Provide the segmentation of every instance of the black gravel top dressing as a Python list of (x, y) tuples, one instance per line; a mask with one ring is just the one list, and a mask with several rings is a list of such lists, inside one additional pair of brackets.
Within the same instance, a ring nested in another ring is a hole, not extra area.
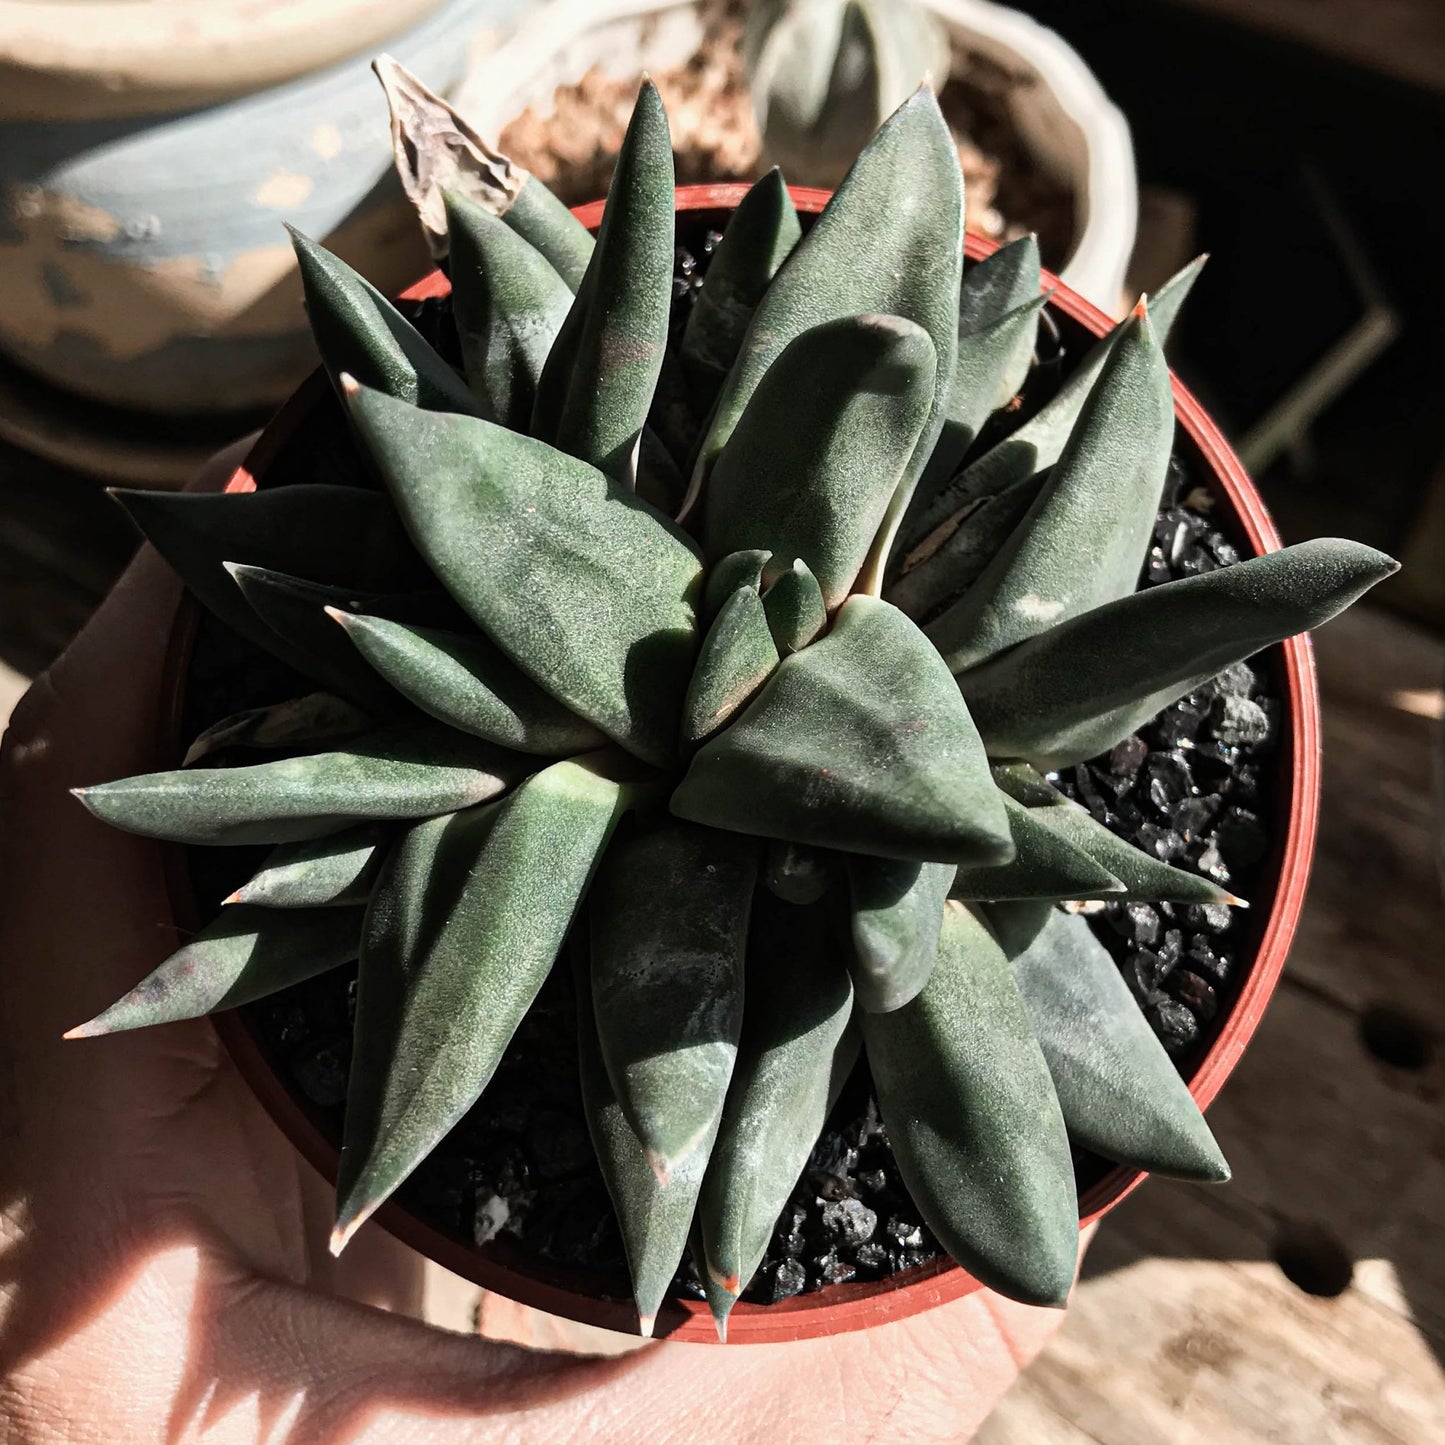
[[(578, 1082), (572, 980), (565, 949), (482, 1098), (398, 1193), (398, 1201), (448, 1236), (482, 1247), (510, 1266), (563, 1277), (580, 1289), (626, 1299), (630, 1290), (619, 1230), (589, 1141)], [(1200, 873), (1253, 902), (1270, 852), (1278, 779), (1272, 760), (1282, 715), (1275, 648), (1179, 701), (1109, 754), (1059, 774), (1056, 785), (1114, 831), (1176, 866)], [(848, 1082), (777, 1226), (767, 1256), (743, 1298), (769, 1303), (834, 1284), (876, 1280), (934, 1259), (942, 1250), (922, 1222), (897, 1172), (864, 1062)], [(1186, 1070), (1231, 1004), (1251, 941), (1251, 913), (1227, 908), (1134, 903), (1084, 906), (1090, 924), (1114, 956), (1153, 1028)], [(266, 1055), (328, 1137), (340, 1141), (357, 973), (353, 964), (246, 1007), (243, 1015)], [(309, 691), (308, 683), (207, 615), (198, 624), (182, 718), (184, 739), (233, 711)], [(1197, 485), (1188, 455), (1174, 458), (1141, 588), (1239, 561), (1236, 540), (1214, 515), (1213, 497)], [(305, 430), (284, 444), (267, 484), (306, 480), (372, 486), (335, 401), (327, 398)], [(253, 873), (267, 849), (189, 849), (187, 859), (201, 919), (215, 916), (221, 899)], [(1050, 322), (1025, 404), (1030, 412), (1055, 388), (1089, 339), (1069, 322)], [(677, 254), (673, 327), (678, 334), (706, 270), (718, 233), (696, 228)], [(418, 325), (444, 355), (458, 355), (447, 302), (428, 301), (417, 310)], [(1108, 1171), (1106, 1162), (1077, 1150), (1075, 1160), (1081, 1191)], [(684, 1262), (673, 1288), (679, 1297), (703, 1297), (691, 1261)]]

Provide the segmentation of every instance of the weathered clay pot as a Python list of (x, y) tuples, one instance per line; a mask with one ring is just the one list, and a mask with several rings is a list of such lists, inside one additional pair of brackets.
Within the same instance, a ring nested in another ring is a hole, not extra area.
[[(0, 3), (0, 354), (51, 386), (110, 405), (168, 414), (239, 412), (284, 400), (314, 362), (283, 218), (321, 239), (386, 289), (399, 289), (426, 264), (414, 223), (392, 175), (386, 115), (367, 58), (383, 45), (444, 90), (461, 80), (473, 42), (491, 44), (491, 27), (517, 11), (521, 0), (313, 0), (290, 4), (189, 0), (167, 5), (82, 0), (48, 3)], [(48, 451), (46, 436), (27, 434), (24, 405), (0, 398), (0, 431)]]

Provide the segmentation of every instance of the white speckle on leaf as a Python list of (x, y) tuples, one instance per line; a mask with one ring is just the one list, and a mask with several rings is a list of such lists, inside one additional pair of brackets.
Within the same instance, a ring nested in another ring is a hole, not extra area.
[(1027, 593), (1015, 603), (1015, 609), (1019, 614), (1032, 620), (1044, 622), (1053, 621), (1064, 611), (1064, 604), (1060, 601), (1043, 599), (1033, 593)]

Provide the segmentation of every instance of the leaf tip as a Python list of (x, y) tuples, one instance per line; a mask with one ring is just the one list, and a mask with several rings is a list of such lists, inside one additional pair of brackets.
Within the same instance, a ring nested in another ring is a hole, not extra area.
[(361, 391), (361, 385), (351, 373), (344, 371), (338, 375), (338, 384), (344, 395), (348, 398), (355, 398)]
[(63, 1040), (75, 1040), (102, 1036), (109, 1031), (100, 1024), (99, 1017), (73, 1027), (61, 1035)]
[(342, 1218), (338, 1220), (330, 1235), (328, 1246), (329, 1252), (333, 1257), (339, 1257), (359, 1229), (369, 1216), (371, 1211), (367, 1209), (349, 1218)]
[(656, 1319), (656, 1314), (638, 1314), (638, 1333), (642, 1338), (649, 1339), (653, 1338)]

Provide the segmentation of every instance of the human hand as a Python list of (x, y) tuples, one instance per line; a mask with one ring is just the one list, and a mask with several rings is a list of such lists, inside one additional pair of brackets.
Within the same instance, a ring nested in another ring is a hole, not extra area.
[[(68, 796), (68, 788), (155, 768), (164, 661), (179, 586), (148, 548), (79, 638), (17, 708), (0, 761), (0, 1391), (0, 1438), (18, 1445), (146, 1445), (153, 1442), (407, 1442), (735, 1441), (967, 1439), (1062, 1321), (1061, 1312), (1018, 1305), (985, 1291), (909, 1319), (829, 1340), (731, 1348), (659, 1343), (619, 1359), (597, 1360), (528, 1351), (440, 1331), (405, 1316), (418, 1310), (422, 1261), (374, 1225), (363, 1230), (338, 1262), (327, 1253), (331, 1193), (263, 1114), (205, 1020), (64, 1044), (60, 1035), (133, 985), (175, 947), (159, 846), (103, 826)], [(227, 455), (207, 470), (214, 486), (236, 461)]]

